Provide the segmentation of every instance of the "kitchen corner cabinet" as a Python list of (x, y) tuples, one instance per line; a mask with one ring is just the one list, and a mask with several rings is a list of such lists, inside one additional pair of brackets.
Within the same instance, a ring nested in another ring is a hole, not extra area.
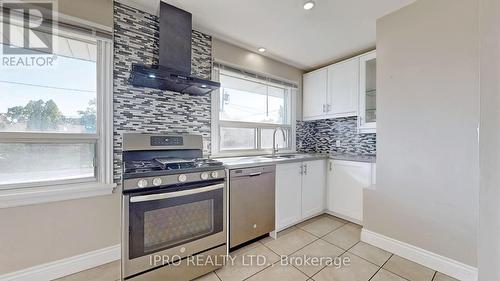
[(375, 163), (369, 163), (333, 160), (329, 160), (328, 166), (327, 195), (327, 208), (329, 213), (351, 221), (355, 223), (362, 224), (363, 220), (363, 190), (371, 187), (375, 182)]
[(359, 77), (359, 58), (357, 57), (308, 73), (304, 74), (303, 79), (303, 116), (304, 120), (312, 120), (353, 116), (356, 116), (358, 111)]
[(358, 108), (359, 66), (359, 59), (357, 58), (352, 59), (335, 64), (328, 67), (328, 89), (326, 111), (325, 118), (333, 118), (355, 116), (357, 115)]
[(376, 133), (376, 96), (377, 92), (376, 81), (377, 72), (376, 61), (376, 51), (372, 51), (362, 55), (307, 73), (303, 75), (303, 120), (312, 120), (356, 116), (358, 117), (358, 133)]
[(280, 164), (276, 165), (276, 230), (279, 231), (295, 224), (305, 219), (321, 213), (325, 210), (326, 174), (326, 164), (325, 160), (315, 160), (293, 163)]
[(360, 62), (359, 65), (360, 69), (359, 96), (359, 106), (358, 129), (359, 133), (376, 133), (376, 96), (377, 92), (376, 81), (377, 72), (376, 61), (376, 52), (372, 51), (359, 57)]

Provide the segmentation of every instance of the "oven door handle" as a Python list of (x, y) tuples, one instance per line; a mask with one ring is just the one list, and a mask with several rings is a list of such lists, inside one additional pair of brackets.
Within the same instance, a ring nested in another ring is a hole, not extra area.
[(207, 186), (205, 187), (192, 189), (174, 192), (155, 194), (148, 195), (134, 196), (130, 197), (130, 201), (131, 203), (151, 201), (156, 200), (172, 198), (200, 193), (205, 192), (211, 191), (224, 188), (224, 184), (218, 184), (216, 185)]

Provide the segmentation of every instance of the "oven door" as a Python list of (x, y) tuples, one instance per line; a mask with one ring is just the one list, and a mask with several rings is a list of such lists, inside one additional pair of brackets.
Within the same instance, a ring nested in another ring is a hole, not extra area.
[(194, 184), (183, 186), (174, 191), (148, 194), (124, 195), (124, 216), (123, 241), (124, 245), (122, 253), (124, 265), (124, 278), (163, 265), (154, 260), (159, 256), (171, 262), (221, 245), (226, 243), (226, 195), (224, 182), (213, 184)]

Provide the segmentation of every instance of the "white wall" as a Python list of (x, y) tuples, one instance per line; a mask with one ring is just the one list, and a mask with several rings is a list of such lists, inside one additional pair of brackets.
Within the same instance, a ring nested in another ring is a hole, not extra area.
[(110, 28), (111, 32), (113, 29), (113, 0), (84, 0), (86, 1), (78, 0), (58, 0), (58, 11), (66, 15), (81, 19)]
[(113, 8), (114, 0), (58, 0), (54, 11), (59, 13), (59, 21), (75, 25), (79, 25), (97, 27), (106, 31), (111, 32), (113, 31)]
[(480, 207), (479, 248), (478, 254), (479, 281), (500, 280), (500, 153), (500, 2), (496, 0), (481, 0), (481, 114), (480, 137), (480, 166), (481, 174)]
[(120, 202), (121, 196), (118, 192), (111, 195), (28, 206), (0, 209), (0, 220), (1, 224), (0, 237), (0, 275), (11, 272), (73, 256), (119, 244), (121, 239), (120, 225), (121, 211)]
[(420, 0), (378, 20), (377, 25), (377, 115), (377, 190), (365, 194), (364, 213), (364, 223), (366, 229), (424, 249), (472, 266), (477, 266), (477, 240), (479, 175), (478, 143), (477, 128), (479, 121), (479, 97), (478, 2), (473, 0)]

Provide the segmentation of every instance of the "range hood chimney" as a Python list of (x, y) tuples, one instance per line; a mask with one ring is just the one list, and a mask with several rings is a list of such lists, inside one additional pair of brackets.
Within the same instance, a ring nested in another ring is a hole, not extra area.
[(159, 33), (159, 65), (155, 66), (149, 66), (141, 64), (133, 64), (130, 79), (130, 83), (135, 86), (152, 88), (196, 95), (204, 95), (220, 87), (220, 83), (195, 77), (191, 75), (191, 53), (192, 15), (188, 12), (168, 4), (164, 2), (160, 1)]

